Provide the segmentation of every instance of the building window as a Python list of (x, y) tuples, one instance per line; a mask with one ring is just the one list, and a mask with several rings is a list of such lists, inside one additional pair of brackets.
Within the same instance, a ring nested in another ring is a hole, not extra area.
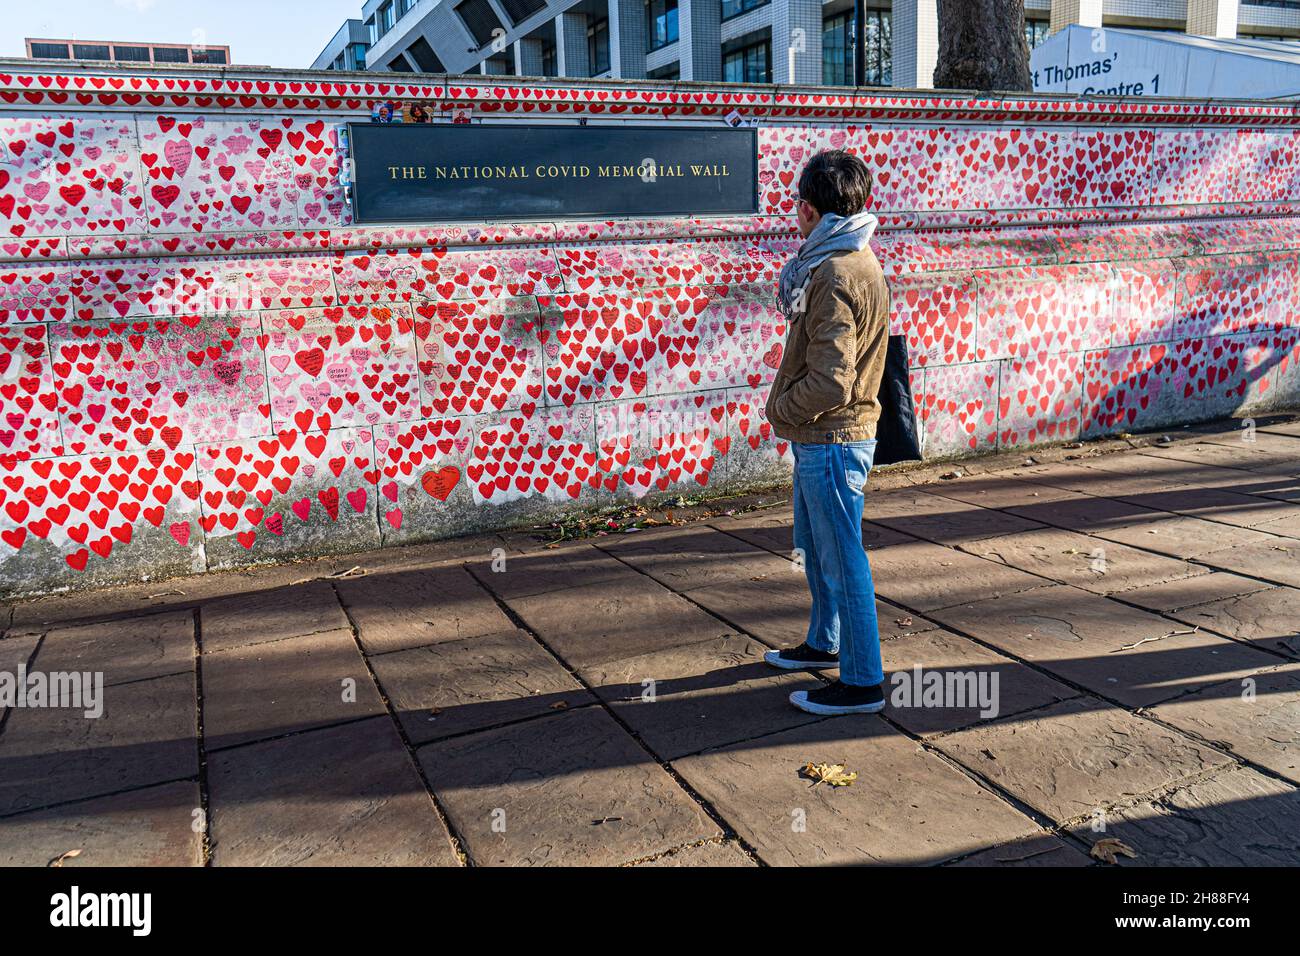
[(679, 40), (678, 13), (678, 0), (649, 0), (646, 7), (647, 15), (647, 29), (649, 41), (648, 52), (657, 50)]
[(892, 10), (870, 9), (866, 11), (865, 50), (865, 84), (869, 86), (892, 86)]
[(390, 0), (390, 2), (384, 4), (377, 12), (376, 20), (377, 26), (378, 36), (382, 37), (394, 27), (395, 23), (395, 18), (394, 3)]
[(501, 0), (501, 4), (513, 24), (518, 24), (544, 8), (546, 4), (545, 0)]
[(158, 63), (177, 63), (181, 64), (189, 62), (189, 52), (188, 48), (180, 47), (154, 47), (154, 61)]
[(597, 76), (610, 70), (609, 25), (607, 17), (589, 22), (587, 30), (588, 53), (591, 75)]
[(724, 54), (723, 63), (723, 81), (728, 82), (765, 83), (771, 82), (771, 45), (769, 40), (764, 40)]
[(94, 60), (101, 60), (106, 61), (110, 59), (109, 48), (107, 45), (73, 44), (73, 55), (75, 59)]
[(192, 62), (198, 64), (207, 64), (224, 65), (227, 61), (226, 54), (224, 50), (210, 48), (202, 50), (197, 49), (193, 50), (192, 58)]
[(850, 11), (826, 18), (823, 22), (822, 59), (823, 83), (827, 85), (850, 86), (854, 83), (853, 13)]
[(151, 58), (149, 48), (140, 46), (127, 46), (115, 45), (113, 51), (113, 57), (116, 61), (127, 62), (149, 62)]
[(493, 56), (486, 58), (483, 62), (483, 74), (504, 76), (513, 74), (513, 61), (505, 57)]
[(397, 7), (396, 14), (396, 19), (399, 20), (402, 18), (414, 7), (417, 0), (396, 0)]
[(722, 0), (721, 7), (721, 20), (726, 20), (767, 4), (771, 0)]
[(487, 0), (461, 0), (454, 9), (481, 49), (494, 41), (494, 30), (504, 31), (504, 27)]
[(443, 72), (443, 65), (430, 45), (423, 36), (419, 36), (407, 49), (406, 54), (417, 63), (421, 71), (428, 73), (436, 73)]
[[(855, 44), (854, 17), (852, 11), (827, 18), (823, 23), (823, 84), (852, 86), (855, 82), (854, 69)], [(865, 58), (864, 82), (869, 86), (888, 86), (892, 84), (891, 10), (866, 9)]]
[(554, 77), (558, 76), (558, 61), (557, 48), (554, 43), (543, 44), (541, 58), (542, 75), (546, 77)]
[(647, 78), (653, 80), (676, 80), (680, 79), (680, 62), (674, 62), (654, 70), (648, 71)]
[(353, 66), (349, 68), (356, 71), (364, 71), (366, 67), (367, 44), (358, 42), (351, 45)]
[(49, 43), (32, 43), (31, 48), (33, 58), (50, 59), (69, 59), (69, 49), (66, 43), (61, 44)]
[(1025, 19), (1025, 38), (1031, 51), (1048, 37), (1050, 21), (1042, 19)]

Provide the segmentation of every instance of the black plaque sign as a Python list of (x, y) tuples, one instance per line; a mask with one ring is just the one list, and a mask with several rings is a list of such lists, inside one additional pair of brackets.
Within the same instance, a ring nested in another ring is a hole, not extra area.
[(349, 129), (354, 170), (354, 216), (359, 223), (438, 222), (476, 220), (733, 215), (757, 213), (757, 145), (755, 128), (597, 125), (351, 124)]

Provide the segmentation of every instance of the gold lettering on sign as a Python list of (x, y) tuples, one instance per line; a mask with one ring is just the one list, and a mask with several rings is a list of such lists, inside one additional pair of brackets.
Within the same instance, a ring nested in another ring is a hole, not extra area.
[(447, 180), (527, 179), (532, 178), (581, 180), (595, 178), (636, 178), (646, 182), (653, 182), (660, 178), (727, 178), (730, 174), (727, 164), (691, 164), (685, 167), (681, 164), (659, 165), (647, 162), (640, 164), (615, 164), (601, 165), (595, 168), (584, 164), (540, 164), (530, 167), (519, 165), (473, 165), (451, 166), (393, 165), (387, 167), (391, 181)]

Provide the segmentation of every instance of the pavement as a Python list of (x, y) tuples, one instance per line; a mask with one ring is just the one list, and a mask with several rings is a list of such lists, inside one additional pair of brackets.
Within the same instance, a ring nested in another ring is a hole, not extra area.
[[(1250, 428), (1233, 421), (1177, 433), (892, 472), (873, 476), (863, 530), (876, 580), (890, 705), (881, 716), (817, 718), (790, 708), (787, 695), (836, 676), (775, 672), (761, 654), (803, 640), (809, 598), (792, 554), (789, 492), (678, 510), (670, 526), (550, 544), (523, 530), (285, 566), (39, 599), (3, 609), (0, 673), (102, 673), (102, 715), (31, 705), (0, 710), (0, 865), (593, 865), (722, 866), (856, 864), (1105, 866), (1089, 853), (1100, 840), (1121, 841), (1120, 865), (1300, 864), (1300, 422), (1282, 418)], [(800, 774), (807, 763), (841, 765), (857, 778), (839, 787)]]

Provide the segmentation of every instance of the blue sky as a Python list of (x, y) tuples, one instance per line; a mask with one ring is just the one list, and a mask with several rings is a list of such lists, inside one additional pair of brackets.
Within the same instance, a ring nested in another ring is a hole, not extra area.
[(306, 69), (346, 18), (359, 17), (363, 0), (6, 0), (0, 22), (0, 56), (25, 56), (24, 37), (77, 38), (91, 40), (191, 43), (205, 35), (209, 44), (231, 46), (233, 63)]

